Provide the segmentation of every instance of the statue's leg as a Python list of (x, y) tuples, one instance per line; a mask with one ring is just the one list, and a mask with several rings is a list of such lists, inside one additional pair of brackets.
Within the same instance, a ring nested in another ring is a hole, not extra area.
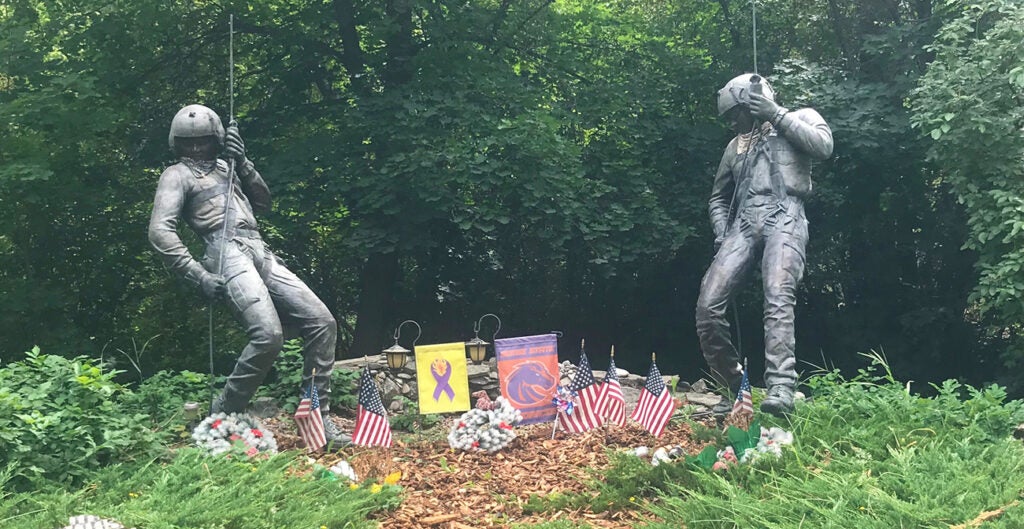
[(335, 358), (335, 351), (337, 336), (337, 324), (327, 307), (307, 286), (278, 259), (268, 251), (266, 264), (262, 271), (268, 288), (282, 321), (289, 330), (295, 329), (304, 342), (304, 361), (302, 389), (307, 388), (312, 371), (316, 370), (315, 382), (324, 414), (330, 410), (331, 379)]
[(726, 315), (728, 304), (741, 283), (750, 273), (756, 243), (750, 229), (738, 229), (734, 227), (725, 238), (722, 245), (703, 278), (696, 309), (696, 327), (703, 355), (711, 370), (712, 377), (724, 388), (728, 388), (729, 397), (738, 390), (741, 374), (738, 354), (731, 340), (729, 324)]
[(255, 266), (252, 257), (239, 250), (235, 243), (227, 243), (223, 257), (224, 261), (223, 275), (227, 278), (227, 295), (230, 306), (237, 320), (243, 325), (249, 341), (241, 353), (226, 383), (219, 401), (220, 411), (231, 412), (243, 412), (271, 368), (282, 347), (283, 341), (282, 327), (271, 296)]
[(805, 264), (805, 248), (808, 237), (807, 224), (801, 204), (797, 204), (789, 208), (789, 212), (781, 213), (775, 228), (766, 238), (762, 267), (764, 294), (764, 320), (766, 369), (765, 380), (771, 397), (773, 387), (788, 389), (788, 399), (791, 408), (792, 394), (797, 382), (795, 347), (795, 314), (796, 292), (803, 275)]

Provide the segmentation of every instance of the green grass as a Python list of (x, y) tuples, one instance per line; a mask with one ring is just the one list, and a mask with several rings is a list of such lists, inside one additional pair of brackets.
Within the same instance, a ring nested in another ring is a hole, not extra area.
[[(628, 454), (612, 454), (613, 468), (594, 474), (590, 490), (583, 494), (562, 494), (531, 498), (523, 510), (529, 514), (586, 509), (596, 512), (626, 509), (652, 516), (647, 529), (845, 528), (872, 529), (909, 528), (944, 529), (973, 520), (981, 513), (1009, 506), (999, 518), (987, 521), (978, 529), (1013, 529), (1024, 527), (1024, 506), (1010, 506), (1024, 491), (1024, 444), (1011, 438), (1012, 427), (1024, 421), (1024, 402), (1007, 402), (1005, 390), (997, 386), (975, 389), (950, 381), (933, 388), (932, 397), (918, 396), (892, 376), (881, 357), (871, 356), (874, 365), (849, 381), (832, 372), (810, 378), (814, 401), (800, 403), (790, 420), (774, 423), (794, 432), (796, 442), (778, 459), (769, 458), (719, 474), (681, 463), (656, 466)], [(344, 482), (313, 478), (317, 473), (297, 472), (298, 453), (285, 453), (265, 461), (213, 458), (187, 448), (170, 457), (143, 463), (125, 463), (92, 471), (81, 488), (25, 473), (23, 464), (0, 467), (0, 529), (51, 529), (65, 525), (71, 515), (93, 514), (143, 529), (245, 529), (377, 527), (370, 515), (399, 505), (399, 487), (350, 489)], [(575, 529), (588, 525), (559, 519), (536, 526), (549, 529)], [(719, 432), (694, 425), (696, 436), (709, 441), (725, 442)]]
[[(1007, 402), (1005, 390), (996, 386), (976, 389), (948, 381), (930, 391), (936, 396), (927, 398), (916, 395), (893, 377), (880, 355), (869, 355), (873, 365), (849, 381), (832, 372), (808, 380), (815, 398), (800, 404), (788, 422), (761, 416), (762, 420), (794, 432), (796, 442), (779, 459), (765, 458), (754, 465), (717, 473), (680, 463), (651, 466), (649, 462), (626, 454), (612, 454), (613, 467), (594, 478), (589, 493), (532, 497), (524, 509), (532, 514), (585, 507), (595, 512), (628, 509), (653, 515), (647, 529), (849, 528), (866, 529), (918, 528), (944, 529), (973, 520), (978, 514), (1011, 505), (1024, 491), (1024, 444), (1011, 438), (1012, 428), (1024, 421), (1024, 404), (1018, 401)], [(1008, 507), (1000, 518), (984, 522), (980, 529), (1013, 529), (1024, 527), (1024, 505)], [(694, 426), (704, 440), (723, 442), (721, 434)]]
[[(688, 483), (674, 482), (662, 488), (648, 509), (664, 521), (648, 524), (651, 529), (686, 527), (690, 529), (774, 528), (943, 528), (970, 521), (984, 511), (998, 509), (1020, 498), (1024, 487), (1024, 444), (1009, 437), (1013, 427), (1024, 419), (1020, 402), (1005, 402), (1006, 393), (996, 386), (976, 390), (950, 381), (936, 388), (936, 397), (917, 397), (891, 376), (881, 358), (875, 356), (873, 368), (846, 382), (834, 373), (812, 378), (815, 401), (801, 404), (789, 423), (779, 424), (795, 433), (796, 442), (781, 458), (721, 474), (693, 469)], [(1008, 508), (1001, 518), (984, 523), (983, 529), (1024, 528), (1024, 506)]]
[(348, 528), (377, 527), (376, 522), (368, 521), (369, 513), (395, 507), (400, 501), (398, 488), (385, 486), (375, 495), (368, 485), (352, 491), (345, 482), (296, 476), (291, 470), (296, 458), (294, 453), (285, 453), (265, 461), (235, 460), (208, 457), (192, 449), (182, 451), (168, 462), (154, 462), (139, 466), (114, 466), (101, 471), (86, 487), (76, 491), (53, 490), (41, 487), (31, 493), (11, 493), (0, 490), (0, 529), (51, 529), (66, 525), (69, 517), (78, 514), (93, 514), (118, 521), (126, 526), (150, 529), (211, 529)]

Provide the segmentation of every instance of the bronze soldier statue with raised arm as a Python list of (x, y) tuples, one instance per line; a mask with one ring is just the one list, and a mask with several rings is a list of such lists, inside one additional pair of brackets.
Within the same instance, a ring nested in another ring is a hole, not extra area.
[(764, 294), (764, 331), (767, 395), (760, 410), (780, 416), (791, 412), (797, 380), (795, 351), (794, 314), (797, 287), (803, 276), (808, 228), (803, 202), (811, 191), (811, 164), (813, 160), (825, 160), (832, 155), (833, 140), (830, 128), (815, 110), (807, 108), (791, 111), (777, 104), (770, 84), (755, 74), (744, 74), (729, 81), (717, 94), (719, 115), (729, 122), (737, 135), (727, 146), (714, 179), (709, 207), (717, 252), (702, 281), (696, 312), (696, 326), (703, 354), (716, 381), (727, 391), (726, 398), (714, 411), (721, 414), (728, 412), (739, 388), (742, 374), (739, 355), (731, 339), (726, 313), (728, 304), (750, 272), (759, 254)]
[[(169, 143), (180, 162), (164, 170), (157, 187), (148, 231), (149, 239), (167, 267), (199, 288), (208, 298), (226, 300), (231, 311), (244, 328), (249, 341), (241, 353), (221, 393), (213, 402), (211, 413), (244, 411), (281, 351), (286, 332), (300, 336), (304, 339), (304, 378), (302, 387), (307, 387), (314, 372), (328, 441), (343, 443), (350, 441), (327, 416), (330, 406), (330, 386), (337, 334), (336, 322), (323, 302), (274, 255), (260, 236), (254, 210), (264, 212), (270, 209), (270, 192), (262, 177), (245, 154), (245, 147), (237, 128), (233, 124), (226, 131), (217, 113), (202, 105), (190, 105), (180, 109), (171, 122)], [(179, 219), (183, 219), (205, 243), (205, 254), (201, 261), (194, 259), (176, 231)], [(233, 182), (229, 164), (224, 160), (233, 160), (238, 178)]]

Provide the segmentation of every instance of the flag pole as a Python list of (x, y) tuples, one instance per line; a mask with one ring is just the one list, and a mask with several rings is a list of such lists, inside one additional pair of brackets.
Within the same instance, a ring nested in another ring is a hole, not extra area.
[[(605, 420), (604, 425), (605, 444), (607, 444), (607, 439), (609, 428), (610, 430), (607, 410), (608, 406), (604, 399), (601, 399), (601, 405), (602, 409), (599, 412), (603, 420)], [(609, 370), (613, 369), (614, 361), (615, 347), (612, 343), (610, 350), (610, 357)], [(606, 373), (604, 384), (608, 384), (608, 374)], [(602, 387), (602, 394), (606, 395), (605, 391), (607, 388)], [(616, 372), (615, 376), (617, 376)]]

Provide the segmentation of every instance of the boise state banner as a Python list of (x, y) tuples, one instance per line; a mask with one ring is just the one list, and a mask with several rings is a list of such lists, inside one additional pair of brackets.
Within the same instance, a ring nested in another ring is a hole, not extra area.
[(497, 339), (495, 345), (501, 393), (523, 416), (522, 425), (554, 421), (557, 411), (551, 400), (555, 397), (559, 376), (559, 369), (557, 359), (557, 337), (553, 334)]
[(427, 414), (466, 411), (470, 409), (470, 400), (465, 347), (464, 342), (456, 342), (414, 347), (417, 373), (418, 397), (419, 410), (421, 414)]

